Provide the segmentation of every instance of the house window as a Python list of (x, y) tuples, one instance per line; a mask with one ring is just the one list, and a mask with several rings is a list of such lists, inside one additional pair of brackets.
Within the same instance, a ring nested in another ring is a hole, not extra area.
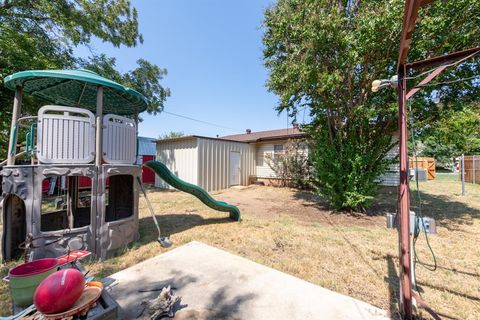
[(264, 164), (264, 152), (258, 152), (257, 160), (257, 164), (255, 165), (259, 166), (263, 166)]
[(282, 144), (277, 144), (275, 145), (274, 146), (274, 160), (278, 160), (280, 157), (280, 156), (284, 154), (284, 149)]
[(90, 225), (91, 209), (91, 194), (92, 185), (91, 178), (83, 176), (55, 176), (46, 177), (42, 182), (41, 220), (41, 231), (45, 232), (76, 228), (82, 227)]

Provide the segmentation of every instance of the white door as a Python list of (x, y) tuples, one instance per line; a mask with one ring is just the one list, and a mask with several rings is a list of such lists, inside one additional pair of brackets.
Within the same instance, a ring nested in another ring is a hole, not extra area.
[(229, 185), (232, 186), (236, 185), (240, 185), (240, 163), (241, 165), (240, 158), (240, 153), (238, 152), (231, 151), (230, 154), (230, 163), (229, 167), (230, 171), (229, 178)]

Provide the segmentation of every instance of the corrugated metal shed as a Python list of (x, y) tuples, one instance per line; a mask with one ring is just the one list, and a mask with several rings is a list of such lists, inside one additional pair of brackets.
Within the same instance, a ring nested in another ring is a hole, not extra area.
[(249, 177), (255, 175), (255, 146), (250, 144), (223, 140), (197, 138), (198, 160), (198, 184), (208, 191), (218, 190), (227, 188), (231, 186), (230, 179), (230, 157), (232, 152), (240, 153), (240, 185), (248, 185), (249, 181)]
[[(231, 152), (239, 154), (240, 175), (239, 180), (241, 185), (247, 185), (249, 181), (249, 177), (255, 174), (255, 146), (247, 143), (238, 142), (219, 139), (195, 136), (184, 137), (157, 141), (157, 160), (162, 162), (181, 179), (194, 184), (198, 185), (208, 191), (213, 191), (227, 188), (231, 186), (230, 174), (231, 162)], [(155, 185), (162, 188), (170, 188), (157, 176)]]
[[(183, 139), (177, 139), (159, 140), (156, 142), (157, 150), (157, 160), (163, 163), (178, 177), (183, 180), (193, 184), (198, 184), (198, 161), (197, 138), (193, 137), (187, 137)], [(157, 176), (156, 175), (155, 186), (162, 188), (171, 188), (170, 186)]]
[(144, 137), (140, 137), (139, 135), (138, 140), (138, 155), (156, 155), (156, 142), (155, 144), (156, 139), (154, 138)]

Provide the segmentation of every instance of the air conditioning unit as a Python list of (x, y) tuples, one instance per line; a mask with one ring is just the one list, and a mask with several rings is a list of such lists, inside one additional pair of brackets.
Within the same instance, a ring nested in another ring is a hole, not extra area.
[(418, 178), (418, 181), (427, 181), (427, 170), (425, 169), (420, 168), (418, 169), (410, 169), (409, 171), (409, 175), (411, 180), (414, 181)]

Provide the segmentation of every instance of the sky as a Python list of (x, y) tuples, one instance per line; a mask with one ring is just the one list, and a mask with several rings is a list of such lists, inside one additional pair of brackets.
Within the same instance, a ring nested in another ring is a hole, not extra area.
[[(265, 87), (269, 72), (264, 68), (262, 60), (262, 23), (264, 10), (274, 2), (271, 0), (226, 1), (222, 0), (177, 0), (135, 1), (131, 4), (138, 9), (139, 28), (144, 38), (144, 43), (134, 48), (121, 47), (117, 48), (95, 39), (92, 44), (94, 52), (103, 53), (116, 58), (119, 71), (126, 72), (134, 68), (138, 59), (143, 58), (168, 70), (168, 74), (161, 83), (172, 91), (165, 104), (165, 111), (212, 123), (218, 126), (196, 122), (164, 113), (155, 116), (144, 113), (140, 116), (145, 120), (139, 124), (139, 135), (156, 138), (171, 131), (182, 132), (187, 135), (220, 136), (245, 132), (247, 128), (257, 131), (285, 128), (291, 126), (285, 113), (279, 116), (275, 110), (278, 98)], [(84, 56), (91, 54), (86, 48), (77, 48), (77, 55)]]

